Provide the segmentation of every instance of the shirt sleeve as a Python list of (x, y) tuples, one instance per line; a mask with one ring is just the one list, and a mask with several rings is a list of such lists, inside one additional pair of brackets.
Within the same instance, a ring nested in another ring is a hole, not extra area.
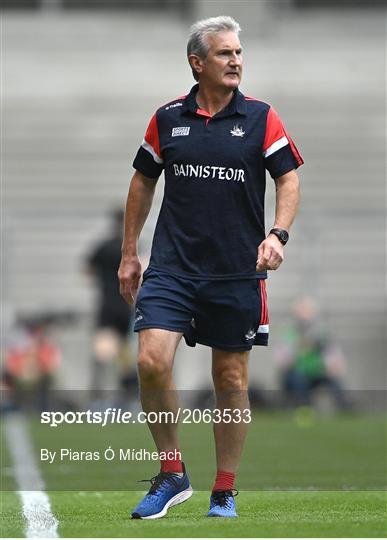
[(291, 138), (287, 132), (277, 112), (270, 106), (267, 117), (266, 130), (263, 148), (263, 154), (265, 162), (265, 167), (273, 178), (277, 178), (290, 171), (296, 169), (304, 163), (304, 161)]
[(164, 166), (163, 160), (161, 155), (159, 135), (156, 112), (152, 117), (147, 128), (143, 141), (139, 149), (133, 162), (133, 167), (146, 176), (150, 178), (158, 178), (163, 170)]

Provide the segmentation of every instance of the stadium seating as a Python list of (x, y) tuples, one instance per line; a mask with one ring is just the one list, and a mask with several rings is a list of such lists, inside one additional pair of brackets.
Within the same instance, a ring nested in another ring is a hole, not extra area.
[[(40, 15), (22, 12), (4, 14), (6, 62), (5, 67), (5, 163), (4, 167), (6, 211), (4, 248), (6, 313), (52, 308), (75, 309), (85, 315), (83, 325), (62, 334), (62, 343), (70, 361), (62, 367), (64, 384), (73, 385), (72, 367), (89, 349), (88, 335), (94, 292), (82, 274), (82, 260), (93, 241), (104, 234), (109, 208), (125, 202), (132, 160), (152, 111), (162, 103), (185, 92), (193, 82), (184, 56), (186, 25), (176, 18), (160, 15), (152, 20), (141, 14), (52, 13)], [(328, 14), (316, 17), (314, 12), (288, 14), (288, 20), (278, 20), (271, 36), (267, 32), (262, 40), (249, 36), (246, 42), (244, 92), (271, 102), (280, 113), (307, 162), (300, 173), (303, 186), (302, 208), (292, 233), (283, 270), (271, 276), (269, 288), (274, 340), (289, 315), (291, 301), (304, 292), (316, 295), (333, 333), (339, 338), (350, 361), (348, 385), (352, 389), (381, 388), (384, 368), (384, 164), (383, 21), (375, 10), (354, 12)], [(254, 350), (252, 366), (253, 378), (263, 380), (267, 386), (275, 386), (275, 372), (270, 351)], [(163, 189), (160, 179), (153, 211), (144, 230), (143, 250), (148, 250)], [(274, 188), (268, 180), (268, 225), (273, 212)], [(86, 370), (78, 381), (81, 386), (87, 377)], [(362, 36), (355, 30), (361, 19)]]

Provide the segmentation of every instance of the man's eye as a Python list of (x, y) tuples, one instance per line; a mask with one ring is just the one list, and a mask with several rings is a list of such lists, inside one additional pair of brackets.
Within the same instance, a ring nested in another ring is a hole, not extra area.
[[(233, 55), (233, 51), (232, 51), (226, 50), (228, 51), (220, 51), (218, 54), (221, 56), (231, 56)], [(242, 50), (238, 50), (234, 52), (239, 56), (242, 54)]]

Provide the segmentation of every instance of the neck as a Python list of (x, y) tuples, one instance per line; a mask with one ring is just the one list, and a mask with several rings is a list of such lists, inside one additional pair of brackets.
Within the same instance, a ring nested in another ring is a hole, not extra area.
[(199, 85), (199, 89), (197, 93), (196, 98), (197, 103), (200, 108), (206, 111), (212, 116), (219, 112), (229, 104), (233, 96), (233, 89), (222, 89), (216, 90), (207, 88), (203, 85)]

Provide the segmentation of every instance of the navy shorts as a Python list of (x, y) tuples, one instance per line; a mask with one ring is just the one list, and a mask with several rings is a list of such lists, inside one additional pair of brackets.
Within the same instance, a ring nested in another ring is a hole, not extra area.
[(143, 281), (136, 300), (135, 323), (134, 328), (135, 332), (150, 328), (160, 328), (183, 333), (187, 344), (192, 347), (198, 343), (222, 350), (235, 351), (248, 351), (255, 345), (268, 346), (269, 322), (265, 280), (256, 278), (243, 280), (199, 280), (175, 276), (148, 268), (143, 274)]

